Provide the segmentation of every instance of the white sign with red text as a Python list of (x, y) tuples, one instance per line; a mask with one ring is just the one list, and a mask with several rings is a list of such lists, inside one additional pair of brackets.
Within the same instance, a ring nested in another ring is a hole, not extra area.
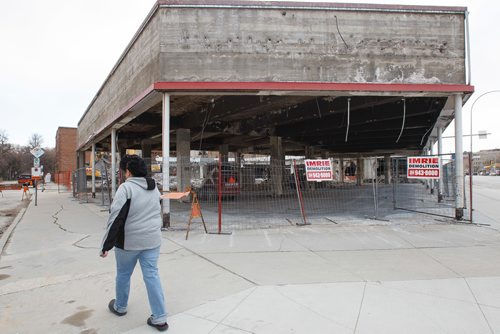
[(333, 180), (333, 173), (332, 164), (329, 159), (317, 159), (315, 160), (305, 160), (305, 167), (306, 177), (307, 181), (315, 181), (319, 182), (324, 181), (329, 181)]
[(426, 156), (424, 157), (407, 157), (407, 178), (432, 179), (440, 179), (440, 167), (439, 156)]

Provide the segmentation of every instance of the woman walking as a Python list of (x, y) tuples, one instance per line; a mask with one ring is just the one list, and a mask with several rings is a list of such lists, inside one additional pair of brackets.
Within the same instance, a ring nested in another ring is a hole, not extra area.
[(125, 173), (126, 181), (120, 185), (113, 199), (107, 224), (107, 229), (102, 242), (100, 257), (108, 256), (108, 251), (115, 247), (115, 254), (117, 271), (116, 278), (116, 298), (111, 300), (108, 305), (110, 311), (117, 316), (123, 316), (127, 313), (127, 309), (130, 286), (130, 278), (138, 260), (140, 264), (152, 314), (147, 320), (147, 324), (161, 331), (166, 331), (168, 328), (165, 302), (157, 265), (162, 238), (161, 233), (162, 220), (161, 216), (160, 193), (153, 179), (147, 177), (147, 168), (143, 159), (136, 155), (125, 155), (120, 162), (120, 169)]

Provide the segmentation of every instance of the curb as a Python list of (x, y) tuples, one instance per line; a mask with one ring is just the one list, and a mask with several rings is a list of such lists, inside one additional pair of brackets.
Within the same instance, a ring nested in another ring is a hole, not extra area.
[[(29, 207), (29, 204), (27, 208), (22, 208), (8, 228), (2, 235), (0, 239), (0, 260), (2, 256), (5, 248), (7, 244), (10, 239), (12, 233), (16, 227), (23, 217), (26, 211)], [(31, 200), (30, 203), (31, 205)]]

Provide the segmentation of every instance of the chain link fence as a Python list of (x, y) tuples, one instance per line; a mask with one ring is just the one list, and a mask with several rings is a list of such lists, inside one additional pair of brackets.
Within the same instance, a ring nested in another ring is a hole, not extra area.
[[(442, 156), (443, 165), (441, 181), (407, 179), (406, 174), (406, 157), (395, 157), (388, 159), (379, 156), (350, 159), (328, 158), (332, 167), (332, 180), (319, 182), (308, 181), (306, 177), (305, 158), (299, 157), (278, 161), (263, 157), (223, 161), (207, 158), (193, 158), (182, 160), (170, 158), (169, 191), (184, 191), (189, 188), (193, 190), (199, 201), (203, 218), (209, 230), (214, 231), (312, 224), (336, 224), (340, 222), (364, 219), (390, 220), (393, 215), (400, 217), (402, 213), (415, 211), (434, 215), (455, 218), (455, 204), (454, 163), (452, 155)], [(92, 202), (109, 207), (111, 199), (111, 168), (107, 160), (96, 161), (95, 193), (92, 197), (91, 169), (76, 170), (73, 175), (75, 195), (81, 202)], [(170, 200), (170, 229), (185, 229), (191, 213), (192, 197), (186, 197), (180, 200)], [(146, 159), (152, 178), (156, 180), (159, 190), (163, 189), (162, 159)], [(202, 228), (201, 218), (194, 218), (194, 228)], [(120, 179), (120, 173), (115, 170), (115, 175)]]
[(57, 185), (57, 189), (59, 193), (72, 192), (73, 182), (73, 172), (71, 171), (65, 171), (61, 172), (56, 172), (53, 176), (53, 180), (56, 185)]
[[(412, 179), (407, 177), (407, 157), (397, 157), (392, 159), (394, 187), (394, 197), (395, 209), (399, 209), (418, 212), (448, 218), (455, 218), (457, 187), (455, 171), (456, 165), (454, 154), (444, 154), (440, 156), (442, 166), (441, 171), (442, 174), (439, 180), (425, 179)], [(465, 198), (464, 209), (464, 220), (470, 215), (468, 204), (470, 190), (464, 176), (462, 179)]]
[(109, 207), (112, 201), (111, 188), (111, 163), (104, 159), (96, 160), (95, 167), (95, 178), (94, 187), (92, 187), (92, 168), (88, 167), (75, 170), (72, 174), (72, 189), (74, 197), (78, 199), (82, 203), (94, 203), (99, 204), (104, 207)]

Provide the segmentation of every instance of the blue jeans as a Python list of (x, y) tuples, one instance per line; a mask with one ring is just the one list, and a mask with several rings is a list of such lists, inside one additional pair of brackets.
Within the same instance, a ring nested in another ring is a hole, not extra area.
[(161, 282), (159, 277), (157, 264), (159, 255), (160, 247), (152, 249), (136, 251), (131, 251), (115, 248), (115, 255), (117, 267), (116, 284), (116, 294), (115, 309), (119, 312), (126, 312), (127, 308), (130, 288), (130, 278), (134, 270), (137, 260), (139, 260), (145, 284), (147, 290), (148, 298), (152, 314), (152, 322), (155, 324), (161, 324), (166, 322), (167, 318), (167, 314)]

